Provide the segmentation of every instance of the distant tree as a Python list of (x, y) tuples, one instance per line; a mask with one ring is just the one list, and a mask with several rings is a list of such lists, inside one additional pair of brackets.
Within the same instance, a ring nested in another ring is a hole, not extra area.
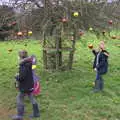
[(4, 40), (10, 35), (12, 30), (14, 30), (16, 25), (15, 16), (14, 17), (15, 13), (12, 7), (10, 7), (6, 5), (1, 5), (0, 8), (0, 40)]
[(51, 31), (53, 31), (53, 29), (57, 23), (57, 22), (54, 21), (59, 21), (58, 19), (61, 17), (68, 17), (70, 22), (72, 20), (72, 16), (74, 11), (78, 11), (79, 13), (79, 17), (77, 17), (78, 27), (81, 29), (87, 30), (90, 28), (88, 27), (93, 27), (95, 29), (107, 29), (108, 27), (107, 21), (111, 19), (113, 20), (117, 27), (118, 27), (119, 19), (120, 21), (119, 14), (120, 4), (119, 0), (11, 0), (14, 7), (21, 10), (19, 19), (21, 19), (19, 23), (20, 29), (23, 29), (23, 25), (24, 26), (27, 28), (31, 28), (35, 34), (37, 31), (39, 35), (45, 26), (45, 25), (49, 25), (46, 27), (50, 28)]

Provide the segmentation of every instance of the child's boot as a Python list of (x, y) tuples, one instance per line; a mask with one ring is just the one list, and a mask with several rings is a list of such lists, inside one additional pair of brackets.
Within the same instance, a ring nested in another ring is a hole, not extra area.
[(18, 105), (17, 108), (17, 115), (12, 117), (13, 120), (23, 120), (24, 110), (24, 106), (22, 105)]
[(99, 80), (95, 80), (95, 83), (94, 92), (99, 92), (100, 90), (100, 85)]
[(100, 85), (100, 90), (102, 91), (104, 88), (104, 82), (105, 81), (101, 80)]
[(33, 104), (33, 114), (29, 117), (33, 117), (31, 118), (36, 117), (40, 117), (40, 113), (39, 109), (38, 104)]

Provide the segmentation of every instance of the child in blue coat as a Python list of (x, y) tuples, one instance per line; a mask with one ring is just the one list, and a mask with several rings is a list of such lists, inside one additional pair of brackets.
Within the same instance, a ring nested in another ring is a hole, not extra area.
[(99, 51), (97, 51), (93, 49), (92, 50), (93, 53), (95, 57), (94, 61), (93, 68), (96, 72), (96, 76), (95, 85), (94, 92), (102, 91), (104, 87), (104, 83), (103, 78), (102, 76), (107, 73), (108, 69), (108, 60), (109, 54), (105, 49), (105, 45), (104, 41), (101, 41), (99, 45)]

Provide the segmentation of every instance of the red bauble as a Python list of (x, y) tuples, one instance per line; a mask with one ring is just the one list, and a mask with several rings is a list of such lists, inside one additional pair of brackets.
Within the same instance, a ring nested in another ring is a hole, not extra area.
[(66, 18), (62, 18), (62, 22), (64, 23), (68, 22), (68, 19)]
[(79, 32), (79, 34), (80, 36), (84, 35), (84, 32), (80, 31), (82, 32)]
[(112, 22), (114, 21), (110, 20), (107, 22), (111, 25), (114, 23)]
[(13, 25), (18, 24), (16, 22), (12, 22)]

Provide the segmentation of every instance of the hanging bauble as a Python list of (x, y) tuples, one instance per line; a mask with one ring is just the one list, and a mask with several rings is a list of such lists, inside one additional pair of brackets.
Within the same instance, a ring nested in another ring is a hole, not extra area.
[(93, 31), (93, 28), (91, 27), (90, 26), (89, 31)]
[(79, 33), (80, 36), (83, 36), (84, 34), (83, 30), (82, 32), (81, 30)]
[(74, 12), (73, 15), (74, 17), (78, 17), (79, 15), (79, 13), (78, 12)]
[(114, 21), (110, 20), (107, 22), (111, 25), (114, 23), (112, 22)]
[(28, 31), (28, 35), (32, 35), (32, 31)]
[(22, 36), (24, 34), (22, 32), (18, 32), (17, 34), (18, 36)]
[(68, 21), (68, 19), (64, 17), (63, 19), (62, 17), (62, 22), (65, 23), (69, 22)]
[(94, 47), (92, 46), (94, 45), (90, 44), (87, 46), (91, 49)]

